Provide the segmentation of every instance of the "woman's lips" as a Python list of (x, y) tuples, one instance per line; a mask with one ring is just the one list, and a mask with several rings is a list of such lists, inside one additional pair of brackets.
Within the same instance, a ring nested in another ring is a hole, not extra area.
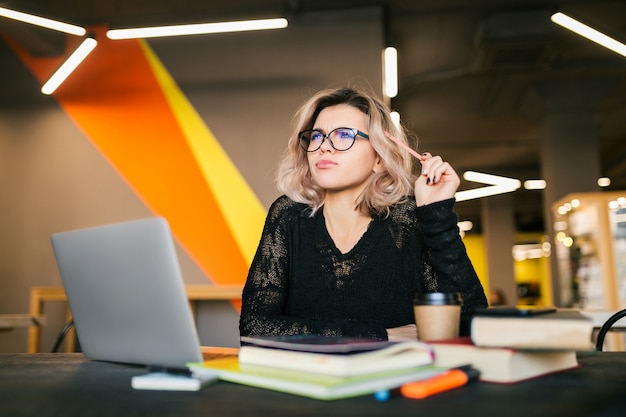
[(315, 166), (320, 169), (329, 168), (338, 164), (330, 160), (321, 160), (317, 162), (316, 162)]

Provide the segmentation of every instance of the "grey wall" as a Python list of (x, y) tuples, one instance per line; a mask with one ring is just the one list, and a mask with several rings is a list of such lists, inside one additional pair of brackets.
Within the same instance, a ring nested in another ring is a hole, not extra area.
[[(290, 20), (289, 28), (279, 31), (161, 39), (152, 39), (149, 43), (266, 207), (278, 196), (273, 183), (274, 169), (291, 129), (291, 118), (296, 107), (316, 89), (348, 84), (369, 85), (375, 91), (381, 91), (381, 51), (384, 45), (381, 11), (377, 9), (364, 9), (358, 13), (309, 14)], [(0, 42), (0, 136), (0, 314), (28, 313), (29, 307), (29, 291), (32, 286), (61, 286), (49, 241), (50, 234), (59, 231), (143, 217), (152, 214), (53, 99), (39, 94), (39, 84), (4, 43)], [(198, 306), (197, 321), (202, 345), (237, 345), (237, 311), (228, 303), (207, 303)], [(64, 305), (49, 302), (44, 309), (48, 320), (42, 336), (42, 350), (49, 350), (64, 322)], [(22, 352), (26, 350), (27, 329), (0, 331), (0, 352)], [(208, 283), (207, 278), (180, 247), (179, 254), (186, 284)], [(345, 19), (360, 21), (359, 30), (346, 30)]]

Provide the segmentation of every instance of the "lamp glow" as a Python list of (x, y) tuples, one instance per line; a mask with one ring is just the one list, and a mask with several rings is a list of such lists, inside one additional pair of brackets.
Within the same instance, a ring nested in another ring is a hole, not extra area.
[(393, 47), (386, 47), (383, 53), (383, 75), (384, 93), (387, 98), (392, 98), (398, 95), (397, 49)]
[(5, 8), (0, 7), (0, 16), (46, 28), (70, 34), (78, 36), (83, 36), (87, 33), (85, 29), (81, 27), (50, 19)]
[(626, 45), (580, 22), (560, 12), (551, 15), (551, 21), (564, 27), (596, 43), (621, 55), (626, 57)]
[(268, 19), (222, 22), (198, 24), (178, 25), (136, 28), (118, 29), (107, 30), (106, 37), (114, 40), (129, 39), (138, 39), (156, 37), (179, 36), (201, 34), (208, 34), (247, 31), (277, 29), (287, 28), (289, 22), (283, 18)]
[(48, 95), (52, 94), (79, 65), (93, 50), (97, 46), (97, 41), (92, 38), (86, 38), (70, 56), (41, 88), (41, 93)]

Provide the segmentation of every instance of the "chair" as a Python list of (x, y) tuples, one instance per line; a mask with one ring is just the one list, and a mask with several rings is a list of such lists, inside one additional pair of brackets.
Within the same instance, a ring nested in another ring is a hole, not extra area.
[(610, 329), (617, 321), (626, 316), (626, 308), (616, 312), (610, 317), (606, 321), (600, 329), (597, 337), (596, 346), (596, 351), (602, 351), (605, 337), (607, 333)]

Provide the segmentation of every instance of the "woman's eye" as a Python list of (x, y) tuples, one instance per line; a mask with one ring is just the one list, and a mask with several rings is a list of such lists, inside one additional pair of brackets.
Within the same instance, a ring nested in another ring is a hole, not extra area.
[(352, 139), (353, 135), (351, 131), (347, 130), (340, 130), (336, 131), (336, 137), (340, 139)]

